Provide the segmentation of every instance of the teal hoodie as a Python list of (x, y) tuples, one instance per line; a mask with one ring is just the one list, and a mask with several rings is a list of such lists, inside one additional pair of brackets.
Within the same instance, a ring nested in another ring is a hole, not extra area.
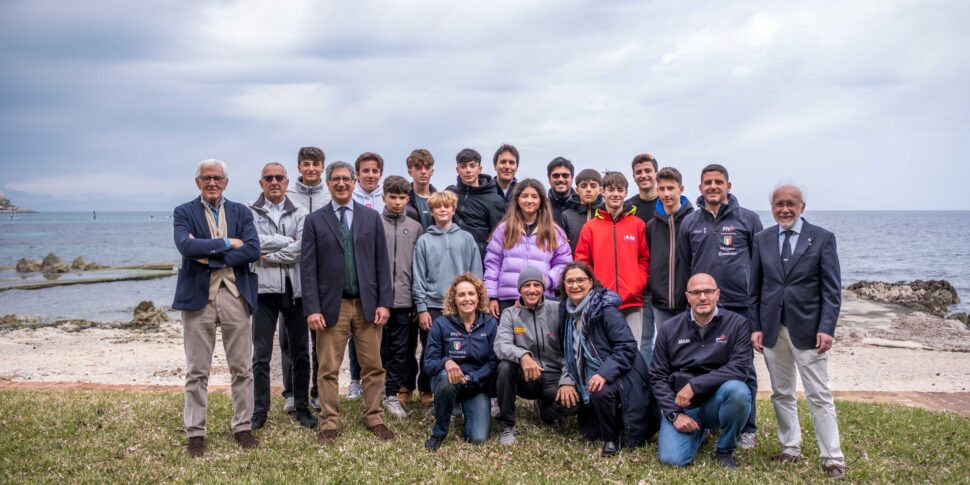
[(453, 223), (443, 230), (436, 225), (430, 225), (418, 240), (414, 250), (413, 271), (413, 299), (418, 312), (424, 312), (429, 308), (442, 309), (445, 294), (453, 279), (464, 272), (473, 272), (480, 280), (483, 276), (482, 258), (477, 245), (471, 234), (462, 230), (457, 224)]

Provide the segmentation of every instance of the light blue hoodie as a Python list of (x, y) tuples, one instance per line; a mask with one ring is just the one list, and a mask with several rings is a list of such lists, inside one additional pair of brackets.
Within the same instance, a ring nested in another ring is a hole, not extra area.
[(414, 251), (413, 270), (413, 298), (418, 312), (424, 312), (430, 308), (441, 309), (446, 291), (455, 277), (466, 272), (473, 272), (480, 280), (483, 276), (483, 265), (478, 246), (471, 234), (462, 230), (457, 224), (453, 223), (444, 229), (432, 224), (418, 240)]

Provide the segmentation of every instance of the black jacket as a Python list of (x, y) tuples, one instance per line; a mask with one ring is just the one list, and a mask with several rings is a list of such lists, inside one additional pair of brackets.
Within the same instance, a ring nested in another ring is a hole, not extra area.
[(652, 305), (668, 312), (680, 312), (688, 308), (685, 294), (688, 276), (684, 271), (679, 270), (677, 263), (677, 228), (686, 216), (695, 209), (686, 197), (681, 196), (681, 207), (673, 216), (666, 213), (662, 204), (658, 199), (654, 216), (646, 226), (646, 240), (649, 247), (651, 257), (648, 281)]
[(752, 211), (741, 207), (734, 195), (729, 195), (728, 203), (721, 206), (716, 217), (704, 208), (703, 195), (697, 199), (697, 209), (684, 218), (678, 232), (678, 263), (688, 276), (704, 272), (714, 277), (721, 291), (720, 304), (735, 307), (751, 305), (749, 289), (754, 236), (763, 229), (759, 216)]
[(464, 184), (459, 177), (456, 185), (450, 186), (447, 190), (454, 192), (459, 199), (455, 218), (455, 222), (463, 229), (471, 234), (479, 247), (480, 255), (484, 259), (485, 252), (491, 233), (505, 215), (506, 209), (505, 201), (498, 193), (494, 179), (490, 175), (480, 174), (479, 179), (479, 186), (473, 187)]
[(570, 188), (569, 192), (565, 197), (557, 196), (551, 188), (548, 191), (547, 196), (553, 211), (553, 221), (561, 227), (564, 227), (562, 215), (566, 210), (580, 206), (581, 204), (578, 194), (576, 193), (574, 189)]
[(571, 248), (574, 253), (577, 245), (582, 228), (588, 220), (595, 216), (595, 210), (602, 207), (603, 202), (602, 195), (591, 204), (584, 204), (580, 203), (563, 211), (561, 216), (562, 228), (566, 233), (569, 239)]
[[(649, 371), (631, 331), (618, 307), (621, 301), (619, 295), (604, 288), (594, 288), (586, 310), (587, 320), (586, 328), (588, 341), (602, 363), (597, 373), (609, 383), (618, 382), (621, 390), (620, 397), (624, 427), (629, 446), (638, 446), (659, 430), (659, 422), (653, 410), (649, 379)], [(564, 302), (560, 307), (560, 317), (559, 330), (561, 350), (565, 356), (565, 333), (572, 330), (565, 327), (568, 320), (567, 306)], [(580, 413), (580, 427), (586, 419), (595, 419), (595, 413)], [(569, 375), (563, 363), (563, 375)]]
[(690, 384), (695, 394), (690, 407), (700, 406), (727, 380), (745, 381), (748, 369), (752, 364), (752, 349), (748, 324), (744, 316), (718, 307), (718, 314), (708, 323), (709, 328), (703, 340), (690, 320), (691, 311), (686, 311), (663, 323), (657, 333), (651, 367), (651, 389), (663, 415), (684, 410), (675, 404), (676, 395), (686, 384)]
[[(430, 217), (430, 223), (426, 225), (422, 222), (417, 202), (417, 195), (412, 188), (409, 192), (409, 200), (406, 209), (406, 216), (418, 222), (418, 223), (422, 225), (422, 230), (426, 230), (428, 226), (433, 225), (434, 223), (433, 217)], [(433, 185), (429, 185), (430, 192), (433, 194), (438, 191)]]
[(658, 197), (648, 201), (641, 199), (638, 191), (631, 197), (625, 201), (625, 205), (631, 205), (637, 208), (636, 215), (641, 218), (645, 224), (649, 223), (653, 218), (658, 207), (662, 207)]

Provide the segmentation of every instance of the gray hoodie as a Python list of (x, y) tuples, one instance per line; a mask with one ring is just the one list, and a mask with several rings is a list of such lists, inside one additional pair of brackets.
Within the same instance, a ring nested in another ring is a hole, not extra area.
[(522, 306), (511, 306), (502, 313), (494, 344), (494, 351), (499, 359), (518, 363), (524, 354), (530, 354), (546, 372), (557, 374), (562, 373), (563, 359), (559, 335), (559, 302), (544, 298), (535, 310)]
[(418, 239), (423, 233), (420, 223), (408, 217), (404, 213), (398, 214), (392, 214), (385, 208), (382, 214), (382, 218), (391, 268), (391, 274), (393, 289), (393, 309), (409, 308), (413, 307), (412, 292), (412, 277), (414, 250)]
[(446, 291), (455, 277), (466, 272), (472, 272), (481, 279), (483, 275), (483, 267), (478, 247), (472, 235), (453, 223), (443, 230), (436, 225), (429, 226), (419, 239), (415, 248), (413, 266), (413, 299), (419, 313), (431, 308), (441, 309)]
[(254, 223), (260, 242), (261, 255), (266, 257), (266, 261), (260, 260), (250, 264), (257, 276), (259, 294), (286, 293), (285, 280), (288, 275), (293, 288), (293, 299), (302, 297), (300, 281), (299, 262), (301, 251), (301, 238), (307, 210), (296, 204), (288, 197), (284, 201), (284, 211), (278, 224), (268, 215), (264, 206), (266, 202), (265, 195), (261, 196), (249, 206), (253, 215)]
[(292, 202), (305, 208), (308, 214), (319, 209), (331, 201), (331, 195), (326, 185), (322, 180), (320, 184), (313, 187), (302, 184), (302, 176), (295, 181), (291, 185), (287, 191), (287, 196)]

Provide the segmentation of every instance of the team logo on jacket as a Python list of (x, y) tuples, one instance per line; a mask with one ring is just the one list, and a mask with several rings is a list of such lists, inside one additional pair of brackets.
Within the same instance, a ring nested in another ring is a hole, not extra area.
[(453, 341), (452, 345), (454, 350), (459, 351), (461, 350), (462, 346), (462, 342), (460, 341)]
[(514, 334), (517, 335), (522, 335), (526, 334), (526, 328), (524, 327), (514, 327)]
[(408, 228), (403, 228), (402, 233), (402, 234), (406, 236), (410, 234), (410, 229)]
[(731, 245), (733, 241), (733, 237), (729, 235), (724, 235), (722, 241), (723, 245), (727, 246)]
[(689, 338), (685, 338), (683, 339), (679, 339), (677, 343), (681, 345), (685, 344), (689, 344), (691, 342)]
[(728, 338), (727, 336), (722, 334), (722, 335), (716, 338), (716, 343), (723, 343), (721, 344), (727, 343)]
[(636, 236), (634, 235), (624, 235), (624, 240), (632, 242), (635, 242), (636, 240)]

